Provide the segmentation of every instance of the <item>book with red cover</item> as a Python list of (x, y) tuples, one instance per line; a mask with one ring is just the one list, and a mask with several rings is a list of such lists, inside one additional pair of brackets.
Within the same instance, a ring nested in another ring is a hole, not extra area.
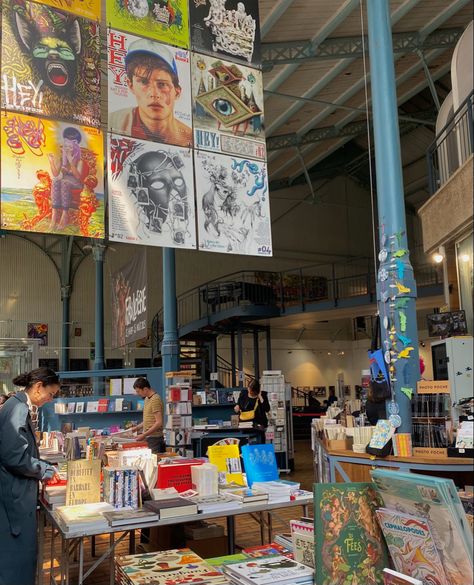
[(423, 582), (418, 579), (404, 575), (396, 571), (389, 569), (384, 569), (383, 574), (384, 581), (384, 585), (423, 585)]
[(173, 487), (180, 493), (192, 489), (192, 479), (191, 470), (192, 466), (202, 464), (204, 460), (194, 459), (187, 459), (169, 463), (159, 463), (158, 468), (158, 474), (156, 488), (163, 489)]
[(271, 544), (261, 545), (246, 548), (242, 552), (246, 554), (248, 557), (257, 558), (270, 556), (281, 555), (293, 559), (293, 553), (286, 548), (279, 544), (274, 542), (269, 543)]

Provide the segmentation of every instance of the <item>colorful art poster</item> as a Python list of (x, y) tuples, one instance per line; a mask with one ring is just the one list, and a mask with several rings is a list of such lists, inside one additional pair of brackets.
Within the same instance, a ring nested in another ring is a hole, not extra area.
[(109, 240), (146, 245), (192, 249), (196, 249), (196, 237), (194, 199), (193, 163), (191, 150), (169, 145), (165, 146), (155, 143), (128, 138), (111, 134), (108, 143), (108, 166)]
[(189, 23), (188, 0), (107, 0), (106, 6), (107, 10), (107, 22), (110, 27), (157, 40), (172, 45), (189, 49)]
[(192, 57), (191, 75), (192, 79), (193, 105), (194, 141), (195, 148), (262, 160), (266, 160), (266, 153), (264, 129), (262, 72), (212, 57), (194, 53)]
[(265, 163), (231, 157), (195, 150), (195, 166), (199, 247), (202, 250), (224, 253), (263, 256), (272, 256), (271, 227), (267, 167)]
[(54, 118), (88, 126), (100, 127), (100, 40), (99, 27), (97, 23), (51, 7), (26, 0), (3, 0), (2, 38), (1, 101), (4, 109)]
[(99, 20), (101, 15), (101, 0), (37, 0), (35, 1), (55, 8), (68, 11), (79, 16), (94, 20)]
[(110, 131), (140, 139), (186, 147), (192, 147), (193, 137), (192, 129), (190, 65), (190, 55), (188, 51), (176, 48), (114, 30), (108, 30), (108, 125)]
[(35, 339), (39, 340), (39, 346), (48, 346), (48, 324), (42, 323), (27, 323), (27, 339)]
[(2, 112), (0, 120), (2, 162), (0, 179), (1, 187), (1, 225), (2, 229), (73, 235), (95, 238), (104, 238), (104, 211), (103, 136), (100, 129), (72, 125), (67, 123), (29, 116), (13, 112)]
[(146, 248), (141, 248), (129, 262), (113, 273), (111, 286), (112, 294), (112, 348), (122, 347), (133, 342), (139, 341), (147, 336), (147, 309), (148, 293)]
[(190, 0), (191, 47), (196, 51), (221, 56), (226, 59), (235, 60), (254, 66), (260, 66), (261, 62), (259, 13), (258, 6), (258, 0)]

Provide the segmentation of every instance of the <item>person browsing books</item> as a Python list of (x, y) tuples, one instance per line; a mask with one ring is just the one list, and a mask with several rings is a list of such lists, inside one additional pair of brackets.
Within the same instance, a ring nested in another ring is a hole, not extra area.
[(59, 378), (55, 372), (47, 368), (39, 368), (13, 379), (13, 384), (25, 389), (11, 396), (4, 404), (0, 412), (0, 585), (34, 585), (37, 560), (37, 527), (36, 512), (39, 481), (56, 477), (56, 468), (40, 459), (31, 413), (34, 407), (40, 407), (54, 399), (59, 389)]
[(240, 415), (242, 420), (242, 413), (246, 413), (253, 412), (254, 414), (252, 419), (254, 427), (266, 429), (268, 425), (268, 421), (267, 414), (270, 410), (267, 392), (261, 391), (259, 382), (256, 380), (252, 380), (249, 384), (247, 388), (241, 391), (236, 405), (233, 410)]
[(146, 378), (140, 377), (135, 381), (133, 386), (137, 395), (144, 399), (143, 422), (130, 429), (130, 431), (139, 433), (136, 438), (140, 441), (145, 440), (152, 452), (156, 454), (165, 452), (165, 446), (163, 434), (163, 403), (161, 397), (151, 388), (150, 384)]

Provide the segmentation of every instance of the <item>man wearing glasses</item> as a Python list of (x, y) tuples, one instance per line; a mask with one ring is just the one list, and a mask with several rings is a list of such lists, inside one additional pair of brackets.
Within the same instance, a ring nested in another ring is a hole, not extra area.
[(128, 88), (135, 97), (137, 102), (137, 107), (122, 109), (110, 115), (110, 126), (113, 131), (126, 134), (135, 138), (186, 147), (192, 147), (192, 129), (175, 118), (174, 111), (175, 102), (179, 99), (182, 91), (179, 82), (176, 63), (171, 52), (165, 47), (144, 39), (131, 42), (125, 61)]

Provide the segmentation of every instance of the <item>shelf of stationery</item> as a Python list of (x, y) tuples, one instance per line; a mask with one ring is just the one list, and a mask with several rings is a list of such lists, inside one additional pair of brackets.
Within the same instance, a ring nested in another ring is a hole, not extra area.
[(58, 413), (54, 413), (58, 416), (84, 415), (99, 415), (97, 414), (104, 415), (108, 414), (111, 415), (123, 414), (138, 413), (143, 413), (143, 410), (123, 410), (121, 411), (117, 411), (95, 412), (89, 412), (83, 411), (85, 412)]

